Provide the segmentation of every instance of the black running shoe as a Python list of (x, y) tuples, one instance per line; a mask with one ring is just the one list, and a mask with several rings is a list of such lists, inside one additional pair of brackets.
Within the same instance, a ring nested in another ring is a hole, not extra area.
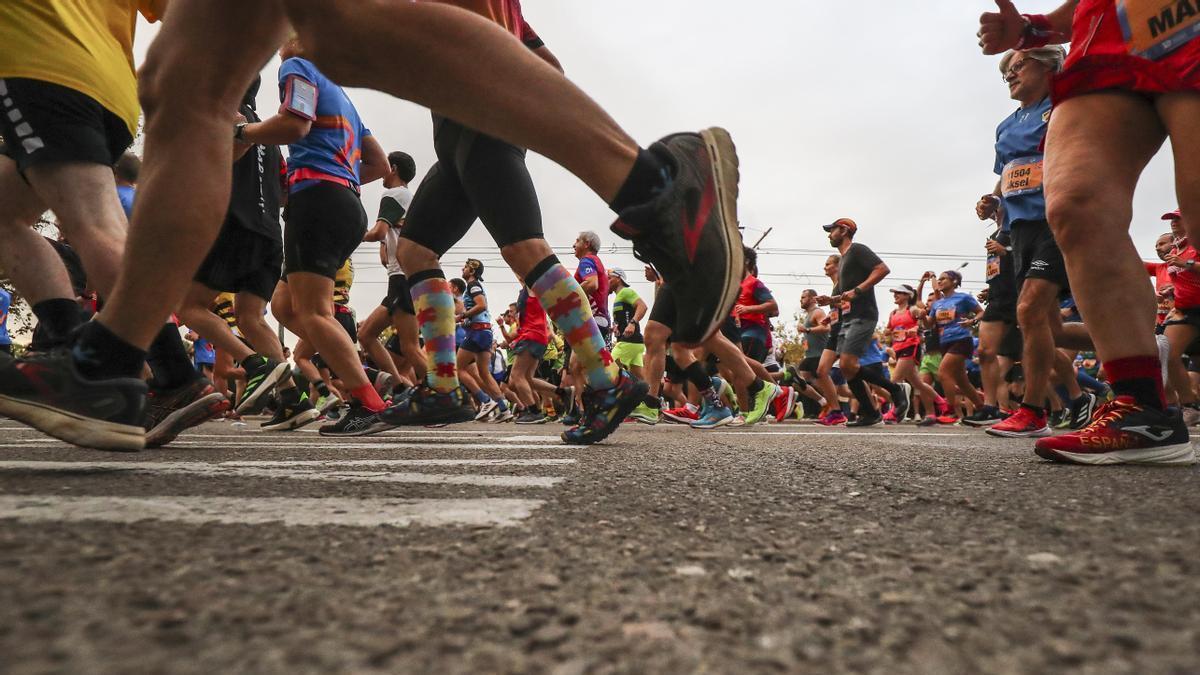
[(230, 402), (225, 395), (217, 391), (206, 377), (201, 376), (182, 386), (168, 390), (151, 386), (147, 394), (147, 403), (145, 448), (155, 448), (167, 445), (186, 429), (199, 425), (209, 420), (218, 418), (230, 408)]
[(406, 398), (400, 402), (391, 406), (378, 414), (379, 418), (385, 423), (392, 426), (442, 425), (472, 421), (475, 417), (473, 410), (463, 405), (462, 388), (446, 393), (439, 393), (425, 384), (421, 384)]
[(264, 356), (254, 355), (242, 362), (243, 367), (246, 371), (247, 382), (240, 400), (237, 405), (236, 410), (239, 414), (254, 414), (261, 412), (267, 401), (266, 395), (270, 393), (280, 381), (286, 377), (290, 369), (289, 365)]
[(974, 413), (961, 419), (961, 423), (966, 426), (977, 427), (988, 427), (1002, 421), (1006, 418), (996, 406), (983, 406)]
[(563, 424), (569, 426), (575, 426), (579, 424), (582, 417), (581, 411), (576, 410), (568, 414), (561, 415), (559, 421)]
[(24, 423), (46, 434), (82, 447), (114, 451), (136, 451), (144, 448), (145, 438), (144, 420), (147, 386), (141, 379), (131, 378), (91, 381), (78, 374), (69, 350), (59, 349), (26, 358), (0, 361), (0, 414)]
[(371, 412), (355, 400), (349, 406), (336, 423), (324, 425), (318, 430), (321, 436), (345, 436), (349, 437), (370, 435), (391, 429), (394, 425), (389, 425), (381, 420), (378, 413)]
[(536, 408), (530, 408), (516, 418), (515, 423), (522, 425), (543, 424), (549, 421), (547, 416), (544, 411)]
[(1096, 410), (1098, 400), (1095, 394), (1088, 392), (1083, 392), (1081, 396), (1070, 403), (1069, 410), (1070, 428), (1074, 430), (1079, 430), (1089, 425)]
[(847, 422), (845, 426), (849, 428), (862, 428), (878, 426), (883, 423), (883, 416), (876, 411), (874, 414), (860, 414), (857, 418), (852, 421)]
[(585, 406), (584, 413), (578, 425), (564, 431), (560, 436), (565, 443), (579, 445), (589, 445), (604, 439), (614, 431), (644, 399), (649, 389), (648, 384), (633, 378), (623, 370), (615, 387), (604, 390), (585, 389), (582, 396)]
[(260, 427), (265, 431), (287, 431), (296, 429), (306, 425), (320, 418), (320, 412), (313, 406), (306, 393), (292, 394), (284, 392), (279, 403), (279, 406), (271, 420), (263, 423)]
[(736, 150), (728, 132), (718, 127), (699, 132), (668, 135), (648, 149), (671, 168), (673, 178), (669, 186), (651, 202), (626, 209), (611, 227), (616, 234), (632, 241), (635, 256), (657, 268), (677, 298), (677, 315), (672, 338), (675, 343), (687, 346), (697, 346), (714, 333), (730, 313), (744, 277), (743, 245), (738, 226), (737, 207), (739, 172)]
[(563, 388), (564, 395), (557, 397), (556, 405), (556, 409), (558, 416), (564, 418), (570, 416), (576, 412), (575, 388), (571, 386)]

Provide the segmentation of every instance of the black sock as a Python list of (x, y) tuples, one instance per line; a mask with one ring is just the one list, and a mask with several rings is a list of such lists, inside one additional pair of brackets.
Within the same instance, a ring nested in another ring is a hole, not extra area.
[(1044, 408), (1032, 405), (1022, 402), (1019, 406), (1026, 408), (1040, 416), (1044, 416), (1046, 413), (1046, 409)]
[(867, 385), (862, 376), (862, 371), (860, 370), (858, 375), (851, 379), (847, 383), (852, 393), (859, 404), (859, 416), (872, 416), (878, 414), (868, 389)]
[(33, 306), (32, 310), (37, 319), (45, 337), (44, 347), (54, 347), (64, 345), (73, 331), (88, 320), (83, 309), (72, 299), (60, 298), (55, 298), (42, 301)]
[(764, 381), (756, 378), (748, 387), (748, 393), (751, 398), (755, 397), (763, 388), (765, 385)]
[(649, 407), (655, 409), (661, 409), (661, 399), (657, 396), (647, 394), (644, 399), (644, 403)]
[(670, 182), (670, 174), (668, 166), (652, 153), (644, 149), (639, 149), (638, 156), (629, 174), (609, 206), (615, 213), (619, 214), (631, 207), (647, 203), (656, 197)]
[(150, 346), (146, 359), (152, 369), (154, 386), (163, 389), (173, 389), (188, 384), (198, 376), (188, 356), (180, 336), (178, 326), (172, 323), (166, 323)]
[(868, 383), (882, 388), (888, 391), (891, 396), (895, 399), (903, 395), (903, 389), (897, 384), (892, 382), (885, 377), (881, 367), (870, 366), (860, 368), (859, 377), (864, 381)]
[(702, 365), (698, 362), (694, 362), (684, 370), (689, 382), (695, 386), (699, 391), (703, 392), (704, 390), (712, 388), (712, 381)]
[(330, 391), (328, 387), (323, 380), (316, 382), (315, 386), (318, 393), (320, 397), (325, 397), (330, 395)]
[(119, 378), (140, 378), (147, 353), (123, 340), (97, 321), (90, 321), (81, 328), (72, 350), (73, 359), (78, 370), (86, 378), (96, 380)]

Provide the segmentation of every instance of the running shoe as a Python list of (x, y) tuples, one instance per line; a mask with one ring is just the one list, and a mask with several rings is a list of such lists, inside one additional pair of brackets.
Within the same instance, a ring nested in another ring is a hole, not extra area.
[(744, 276), (743, 244), (738, 226), (737, 203), (739, 174), (736, 150), (728, 132), (718, 127), (696, 133), (672, 134), (653, 144), (648, 150), (669, 167), (671, 178), (667, 187), (650, 202), (625, 209), (611, 229), (620, 236), (632, 240), (635, 256), (657, 268), (676, 296), (678, 311), (672, 339), (677, 345), (692, 346), (700, 344), (717, 330), (732, 308)]
[(732, 422), (734, 415), (730, 408), (724, 405), (705, 405), (700, 417), (696, 420), (690, 423), (691, 427), (697, 429), (711, 429), (726, 425)]
[(681, 424), (689, 424), (699, 418), (699, 413), (695, 410), (684, 406), (678, 408), (663, 410), (661, 415), (670, 422)]
[(1048, 422), (1049, 426), (1055, 429), (1069, 429), (1072, 423), (1072, 420), (1068, 410), (1063, 409), (1050, 412)]
[(1080, 397), (1071, 402), (1069, 409), (1068, 415), (1070, 422), (1070, 428), (1076, 430), (1084, 428), (1090, 423), (1097, 406), (1097, 398), (1095, 394), (1088, 392), (1083, 392)]
[(289, 365), (261, 355), (254, 355), (242, 361), (243, 367), (246, 371), (247, 382), (241, 398), (236, 407), (236, 412), (243, 414), (255, 414), (261, 411), (266, 402), (267, 396), (290, 372)]
[(575, 388), (571, 386), (563, 388), (563, 396), (558, 396), (554, 406), (560, 417), (566, 417), (576, 412)]
[(977, 427), (985, 427), (993, 425), (1004, 420), (1005, 418), (997, 407), (985, 405), (972, 414), (962, 418), (961, 423), (966, 426)]
[(1130, 396), (1120, 396), (1098, 408), (1090, 424), (1082, 430), (1054, 437), (1040, 439), (1034, 444), (1037, 456), (1053, 461), (1091, 465), (1118, 464), (1188, 465), (1195, 463), (1196, 459), (1188, 431), (1181, 418), (1161, 410), (1144, 406)]
[(847, 417), (841, 410), (835, 410), (830, 412), (825, 416), (818, 419), (818, 423), (825, 426), (838, 426), (847, 424)]
[(327, 436), (358, 437), (377, 433), (393, 428), (393, 426), (382, 421), (379, 414), (369, 410), (356, 400), (352, 400), (346, 411), (337, 422), (321, 426), (319, 430), (320, 435)]
[(643, 401), (648, 391), (648, 384), (635, 379), (623, 370), (617, 383), (614, 387), (604, 390), (593, 390), (587, 387), (583, 394), (585, 409), (579, 424), (564, 431), (560, 436), (567, 444), (584, 445), (592, 444), (604, 439), (614, 431), (637, 405)]
[(747, 424), (743, 415), (734, 412), (733, 416), (726, 426), (733, 427), (741, 427)]
[(643, 401), (630, 413), (630, 417), (634, 420), (642, 424), (653, 425), (657, 424), (660, 420), (660, 409), (651, 407)]
[(474, 421), (484, 421), (488, 419), (498, 407), (498, 402), (494, 400), (490, 400), (481, 404), (478, 411), (474, 417)]
[(568, 426), (574, 426), (578, 425), (582, 416), (582, 412), (578, 410), (574, 410), (571, 413), (562, 415), (560, 419), (561, 424)]
[(1183, 406), (1181, 412), (1185, 426), (1192, 427), (1200, 423), (1200, 407), (1194, 404)]
[(901, 396), (893, 400), (893, 416), (897, 423), (904, 422), (910, 409), (912, 390), (912, 386), (906, 382), (900, 382), (899, 386), (902, 392)]
[(873, 414), (869, 413), (860, 414), (857, 419), (847, 422), (846, 426), (852, 428), (865, 428), (877, 426), (883, 423), (882, 415), (878, 411), (874, 411)]
[(230, 402), (225, 395), (217, 391), (206, 377), (201, 376), (184, 385), (170, 390), (157, 388), (151, 385), (147, 394), (146, 420), (144, 426), (146, 430), (145, 448), (157, 448), (168, 444), (186, 429), (202, 424), (208, 420), (218, 418), (230, 409)]
[(144, 424), (147, 386), (140, 378), (123, 378), (104, 380), (86, 380), (76, 369), (70, 351), (62, 348), (19, 359), (0, 360), (0, 414), (24, 423), (46, 434), (78, 446), (113, 451), (136, 451), (144, 448), (145, 438)]
[(495, 413), (489, 418), (489, 422), (500, 424), (513, 421), (516, 417), (511, 407), (507, 407), (502, 411), (497, 409)]
[(396, 379), (389, 373), (385, 371), (380, 371), (373, 377), (373, 385), (377, 392), (381, 397), (390, 392)]
[(938, 417), (931, 415), (927, 415), (917, 422), (917, 426), (924, 427), (932, 427), (938, 425)]
[[(281, 400), (275, 413), (271, 419), (261, 425), (263, 431), (290, 431), (304, 426), (318, 419), (321, 415), (308, 398), (307, 394), (297, 391), (296, 395), (286, 396)], [(287, 400), (293, 398), (298, 394), (297, 400)]]
[(957, 415), (949, 414), (947, 415), (940, 415), (935, 418), (938, 425), (956, 425), (960, 422), (960, 418)]
[(1045, 413), (1034, 410), (1026, 406), (1020, 406), (1018, 410), (1006, 419), (994, 424), (985, 431), (992, 436), (1015, 438), (1020, 437), (1043, 437), (1048, 436), (1052, 433), (1048, 425)]
[(797, 392), (794, 388), (787, 386), (782, 387), (778, 387), (780, 393), (771, 401), (771, 409), (776, 422), (782, 422), (792, 415), (796, 407)]
[(475, 412), (464, 404), (463, 392), (461, 388), (445, 393), (440, 393), (423, 383), (407, 399), (380, 412), (378, 417), (388, 425), (401, 426), (441, 425), (473, 421)]
[(892, 408), (886, 413), (881, 416), (885, 425), (892, 425), (898, 423), (895, 414), (895, 408)]
[(548, 421), (547, 415), (542, 411), (538, 409), (530, 409), (525, 411), (515, 419), (515, 423), (521, 425), (544, 424)]
[(335, 411), (341, 405), (342, 401), (337, 395), (332, 393), (321, 397), (317, 402), (315, 407), (321, 415), (326, 415), (331, 411)]
[(750, 401), (751, 409), (745, 416), (747, 425), (753, 425), (762, 420), (771, 409), (771, 404), (779, 394), (779, 387), (773, 383), (763, 382), (763, 386), (756, 394), (752, 396)]

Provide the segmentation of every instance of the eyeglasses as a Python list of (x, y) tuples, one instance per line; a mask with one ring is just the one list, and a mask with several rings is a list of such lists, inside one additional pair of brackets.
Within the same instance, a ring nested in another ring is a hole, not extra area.
[(1016, 75), (1028, 65), (1031, 61), (1031, 59), (1025, 59), (1006, 69), (1002, 75), (1002, 79), (1006, 82), (1012, 77)]

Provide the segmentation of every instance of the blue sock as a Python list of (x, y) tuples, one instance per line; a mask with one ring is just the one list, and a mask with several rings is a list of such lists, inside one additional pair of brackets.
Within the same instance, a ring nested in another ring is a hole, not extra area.
[(476, 401), (481, 404), (485, 404), (491, 401), (490, 397), (483, 391), (481, 390), (475, 393)]

